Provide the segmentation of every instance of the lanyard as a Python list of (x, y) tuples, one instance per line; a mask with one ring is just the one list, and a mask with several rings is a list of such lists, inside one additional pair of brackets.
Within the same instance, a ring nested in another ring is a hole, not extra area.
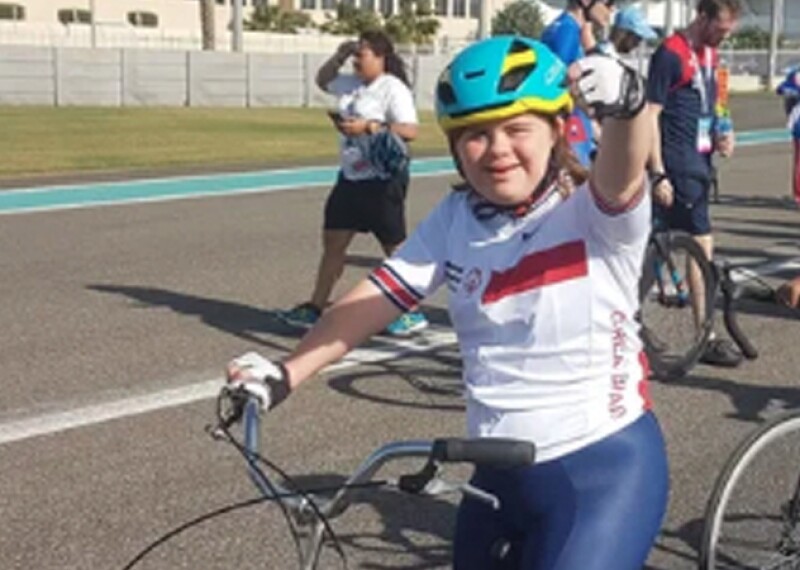
[(696, 53), (693, 47), (687, 38), (689, 45), (692, 64), (695, 68), (694, 82), (695, 82), (701, 98), (701, 106), (703, 114), (707, 115), (711, 114), (711, 106), (707, 91), (707, 82), (710, 82), (713, 73), (710, 50), (708, 46), (704, 46), (704, 53), (705, 65), (701, 66)]

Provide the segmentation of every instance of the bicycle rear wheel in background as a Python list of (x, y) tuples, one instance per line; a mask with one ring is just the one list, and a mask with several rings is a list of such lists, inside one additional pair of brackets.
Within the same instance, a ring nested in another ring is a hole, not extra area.
[(704, 570), (732, 570), (737, 569), (760, 570), (784, 570), (800, 568), (800, 531), (798, 524), (800, 505), (798, 482), (800, 475), (800, 411), (795, 410), (775, 417), (764, 424), (741, 443), (726, 463), (716, 483), (706, 508), (704, 532), (701, 544), (699, 569)]
[[(652, 235), (647, 249), (640, 286), (640, 300), (641, 304), (640, 321), (642, 326), (641, 335), (654, 376), (664, 379), (678, 378), (684, 375), (695, 365), (706, 345), (712, 330), (716, 283), (713, 267), (694, 237), (682, 232), (665, 232)], [(697, 267), (695, 286), (699, 292), (695, 295), (690, 284), (689, 268), (692, 264)]]

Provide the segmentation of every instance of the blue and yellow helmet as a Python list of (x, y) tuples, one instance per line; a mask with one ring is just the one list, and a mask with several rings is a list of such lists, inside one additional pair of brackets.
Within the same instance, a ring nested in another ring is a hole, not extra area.
[(442, 73), (438, 80), (435, 94), (437, 119), (442, 129), (447, 133), (454, 129), (485, 122), (507, 118), (528, 112), (534, 112), (551, 115), (572, 111), (573, 102), (565, 83), (566, 67), (556, 55), (541, 42), (519, 36), (496, 36), (471, 45), (459, 53)]

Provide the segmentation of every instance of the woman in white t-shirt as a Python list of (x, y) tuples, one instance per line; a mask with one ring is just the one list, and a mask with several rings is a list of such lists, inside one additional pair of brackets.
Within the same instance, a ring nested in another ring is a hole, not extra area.
[[(418, 118), (403, 61), (395, 51), (391, 40), (382, 31), (368, 31), (361, 34), (359, 41), (347, 41), (341, 44), (335, 54), (319, 69), (316, 80), (320, 88), (337, 97), (337, 108), (328, 112), (340, 136), (340, 173), (325, 206), (322, 255), (313, 292), (310, 300), (280, 314), (283, 319), (295, 325), (310, 326), (316, 322), (327, 304), (333, 288), (342, 273), (347, 249), (356, 233), (369, 232), (375, 235), (386, 255), (390, 256), (406, 238), (405, 201), (409, 180), (407, 143), (417, 136)], [(387, 332), (397, 336), (407, 336), (425, 328), (428, 322), (421, 313), (408, 310), (386, 328)], [(354, 73), (341, 73), (340, 68), (352, 56)]]

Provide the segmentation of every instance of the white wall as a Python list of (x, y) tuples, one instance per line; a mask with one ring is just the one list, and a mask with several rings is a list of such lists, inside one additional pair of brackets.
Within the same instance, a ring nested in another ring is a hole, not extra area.
[[(272, 54), (161, 50), (62, 48), (0, 45), (0, 104), (136, 106), (152, 105), (169, 106), (226, 106), (245, 107), (268, 106), (327, 106), (333, 101), (315, 85), (313, 77), (327, 55), (308, 53)], [(418, 55), (407, 59), (417, 105), (422, 109), (432, 109), (435, 79), (450, 58), (446, 55)], [(738, 76), (751, 77), (743, 82), (732, 79), (732, 85), (757, 86), (760, 76), (766, 73), (766, 52), (736, 53), (733, 71)], [(788, 62), (800, 60), (800, 52), (782, 52), (779, 58), (779, 68)]]

